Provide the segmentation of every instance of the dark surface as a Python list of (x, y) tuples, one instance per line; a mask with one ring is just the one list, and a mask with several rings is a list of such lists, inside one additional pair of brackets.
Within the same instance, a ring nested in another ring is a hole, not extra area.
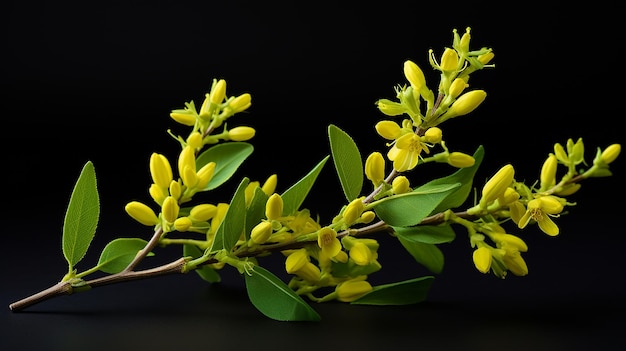
[[(2, 99), (6, 125), (3, 130), (3, 241), (0, 262), (2, 285), (0, 299), (7, 307), (1, 315), (0, 349), (197, 349), (275, 347), (291, 349), (341, 347), (372, 349), (406, 346), (414, 349), (553, 350), (623, 349), (624, 312), (623, 249), (626, 243), (619, 205), (623, 196), (623, 154), (613, 166), (615, 177), (589, 180), (571, 200), (579, 203), (558, 220), (562, 233), (553, 239), (532, 228), (522, 234), (530, 249), (525, 256), (531, 274), (502, 280), (476, 272), (471, 263), (471, 251), (462, 232), (453, 244), (441, 246), (447, 259), (444, 272), (436, 278), (427, 302), (410, 306), (368, 307), (334, 303), (312, 306), (322, 315), (321, 323), (286, 323), (266, 319), (248, 301), (242, 280), (234, 270), (224, 270), (222, 284), (208, 285), (193, 275), (163, 277), (98, 288), (86, 293), (52, 299), (16, 314), (7, 305), (57, 282), (67, 269), (59, 247), (66, 202), (84, 162), (94, 161), (102, 200), (101, 224), (84, 265), (93, 264), (104, 244), (117, 236), (149, 237), (147, 231), (124, 214), (123, 205), (133, 199), (148, 201), (148, 159), (151, 152), (172, 153), (178, 147), (164, 131), (175, 126), (167, 114), (192, 99), (199, 105), (213, 78), (227, 79), (229, 95), (251, 92), (254, 106), (232, 123), (256, 127), (255, 152), (239, 173), (259, 181), (277, 171), (282, 190), (292, 184), (329, 153), (325, 127), (333, 122), (352, 135), (364, 154), (385, 146), (372, 127), (382, 117), (373, 104), (378, 98), (394, 98), (393, 86), (403, 82), (402, 63), (410, 58), (422, 67), (431, 86), (438, 76), (428, 70), (427, 49), (439, 53), (452, 42), (452, 28), (472, 27), (472, 45), (494, 47), (496, 68), (473, 75), (471, 87), (488, 91), (487, 101), (474, 113), (443, 126), (447, 146), (471, 153), (480, 144), (485, 145), (485, 161), (476, 177), (483, 180), (508, 161), (514, 164), (521, 179), (535, 179), (552, 144), (583, 136), (591, 160), (594, 148), (624, 141), (618, 122), (623, 120), (622, 91), (613, 84), (621, 75), (619, 20), (616, 4), (568, 5), (568, 11), (545, 4), (540, 6), (482, 5), (468, 9), (382, 4), (343, 10), (321, 4), (271, 8), (265, 5), (177, 3), (173, 5), (106, 2), (96, 5), (10, 2), (3, 11)], [(305, 204), (327, 221), (343, 200), (330, 163)], [(390, 241), (380, 251), (383, 272), (371, 277), (384, 282), (427, 274)], [(226, 202), (238, 182), (233, 181), (212, 196)], [(429, 179), (426, 168), (415, 175), (415, 184)], [(165, 252), (158, 257), (165, 261), (177, 253)]]

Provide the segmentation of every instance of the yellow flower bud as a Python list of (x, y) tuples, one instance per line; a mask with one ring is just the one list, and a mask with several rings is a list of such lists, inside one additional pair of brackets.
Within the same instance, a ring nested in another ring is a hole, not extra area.
[(373, 152), (367, 157), (365, 164), (365, 173), (366, 177), (376, 185), (380, 184), (384, 180), (385, 174), (385, 160), (380, 152)]
[(213, 177), (216, 165), (216, 163), (212, 161), (206, 164), (199, 169), (197, 173), (197, 177), (198, 181), (196, 185), (197, 189), (203, 189), (206, 187)]
[(482, 54), (477, 57), (478, 61), (484, 65), (488, 63), (494, 58), (495, 54), (491, 51), (488, 52), (484, 54)]
[(215, 216), (217, 212), (217, 206), (210, 204), (200, 204), (193, 207), (190, 211), (189, 217), (195, 221), (207, 221)]
[(545, 191), (555, 186), (556, 182), (556, 174), (558, 162), (557, 157), (551, 153), (548, 157), (543, 163), (540, 175), (540, 190)]
[(375, 126), (377, 133), (387, 140), (394, 140), (402, 135), (402, 128), (395, 122), (387, 120), (383, 120), (378, 122)]
[(451, 84), (449, 89), (448, 96), (455, 99), (462, 93), (465, 88), (469, 86), (466, 81), (462, 78), (456, 78)]
[(446, 112), (443, 116), (447, 119), (467, 114), (471, 112), (479, 106), (483, 102), (486, 97), (486, 92), (483, 90), (474, 90), (463, 94), (456, 100)]
[(361, 197), (356, 199), (351, 201), (347, 206), (343, 213), (344, 222), (348, 225), (353, 224), (358, 219), (359, 219), (365, 207)]
[(404, 73), (407, 80), (408, 80), (415, 91), (418, 92), (426, 85), (425, 81), (425, 77), (422, 71), (417, 64), (412, 61), (408, 60), (404, 64)]
[(581, 184), (579, 183), (573, 183), (564, 186), (559, 190), (554, 193), (555, 195), (562, 196), (567, 196), (571, 195), (575, 193), (581, 188)]
[(239, 126), (241, 127), (236, 127), (228, 131), (228, 135), (231, 141), (245, 141), (250, 139), (254, 137), (255, 133), (255, 129), (251, 127), (243, 126)]
[(310, 262), (306, 262), (303, 267), (298, 270), (294, 273), (303, 279), (307, 281), (312, 283), (316, 283), (320, 280), (321, 276), (321, 271), (317, 266)]
[(464, 168), (473, 166), (475, 162), (475, 159), (471, 156), (467, 154), (460, 152), (453, 152), (449, 154), (447, 162), (452, 166), (455, 167), (460, 168)]
[(169, 185), (173, 178), (171, 166), (169, 162), (166, 157), (160, 154), (156, 153), (152, 153), (149, 166), (151, 175), (154, 183), (160, 187), (166, 189)]
[(480, 206), (485, 207), (496, 199), (500, 197), (511, 184), (514, 178), (514, 169), (512, 165), (508, 164), (500, 169), (494, 176), (490, 178), (484, 186), (482, 190), (482, 197), (480, 201)]
[(215, 85), (212, 90), (210, 94), (210, 102), (214, 104), (221, 104), (225, 97), (226, 88), (226, 84), (225, 80), (221, 79)]
[(371, 284), (365, 280), (353, 279), (354, 280), (349, 280), (342, 283), (338, 284), (335, 290), (337, 294), (337, 300), (345, 302), (350, 302), (354, 301), (368, 293), (373, 290)]
[(174, 229), (180, 232), (184, 232), (188, 230), (192, 225), (192, 222), (190, 218), (186, 217), (180, 217), (174, 221)]
[(181, 151), (179, 155), (178, 164), (178, 168), (179, 174), (182, 178), (182, 176), (186, 167), (187, 167), (195, 172), (196, 168), (195, 155), (195, 150), (190, 145), (186, 145)]
[(152, 184), (149, 189), (149, 193), (150, 195), (157, 204), (161, 205), (164, 200), (167, 196), (167, 195), (163, 190), (163, 188), (162, 188), (156, 184)]
[(170, 117), (177, 122), (184, 125), (189, 126), (194, 126), (196, 122), (196, 116), (193, 114), (186, 112), (182, 112), (174, 111), (170, 113)]
[(469, 45), (471, 37), (470, 32), (470, 27), (468, 27), (467, 26), (466, 31), (462, 36), (459, 43), (460, 50), (464, 52), (469, 52)]
[(566, 164), (569, 162), (569, 158), (563, 146), (559, 143), (555, 143), (554, 148), (554, 153), (557, 159), (558, 160)]
[(601, 156), (601, 160), (607, 165), (611, 163), (617, 158), (621, 151), (621, 145), (619, 144), (612, 144), (604, 150), (602, 151)]
[(233, 111), (233, 113), (237, 113), (241, 112), (245, 110), (251, 106), (251, 96), (249, 93), (245, 93), (233, 99), (229, 104), (229, 106)]
[(432, 127), (425, 131), (424, 137), (425, 141), (429, 143), (436, 144), (442, 141), (442, 131), (440, 128), (436, 127)]
[(177, 181), (173, 180), (170, 182), (169, 189), (169, 194), (176, 199), (180, 199), (180, 198), (182, 194), (182, 189), (180, 183)]
[(170, 223), (172, 223), (178, 218), (179, 208), (180, 210), (177, 200), (172, 197), (173, 196), (168, 196), (164, 201), (162, 206), (162, 210), (163, 219)]
[(306, 250), (307, 249), (302, 248), (294, 251), (288, 255), (285, 261), (285, 265), (287, 273), (292, 274), (303, 268), (306, 264), (310, 262), (310, 258)]
[(277, 185), (277, 175), (273, 174), (267, 178), (262, 187), (263, 192), (268, 196), (274, 193)]
[(128, 203), (125, 207), (125, 211), (134, 219), (140, 223), (149, 226), (157, 225), (160, 221), (155, 213), (151, 208), (144, 204), (137, 201), (133, 201)]
[(402, 194), (411, 191), (410, 184), (408, 178), (405, 176), (398, 176), (393, 179), (392, 184), (392, 189), (395, 195), (396, 194)]
[(376, 215), (374, 211), (366, 211), (361, 215), (360, 220), (363, 223), (369, 223), (375, 219)]
[(443, 72), (450, 72), (454, 71), (458, 69), (459, 59), (457, 52), (453, 49), (449, 48), (445, 48), (441, 58), (440, 67)]
[(400, 103), (388, 100), (389, 99), (381, 99), (376, 102), (376, 104), (379, 110), (386, 115), (391, 116), (397, 116), (402, 114), (406, 112), (406, 107)]
[(474, 251), (472, 256), (475, 267), (482, 273), (488, 273), (490, 269), (492, 260), (492, 256), (491, 251), (488, 247), (480, 247)]
[(572, 139), (568, 140), (568, 153), (570, 160), (576, 164), (578, 164), (584, 161), (584, 144), (581, 137), (574, 144)]
[(253, 181), (249, 182), (244, 191), (245, 200), (246, 206), (247, 207), (249, 206), (254, 196), (256, 190), (260, 185), (261, 184), (257, 181)]
[(195, 170), (196, 169), (189, 166), (185, 166), (180, 175), (183, 181), (183, 184), (189, 188), (194, 188), (197, 186), (198, 182), (198, 178)]
[(251, 231), (250, 239), (257, 244), (262, 244), (266, 242), (272, 234), (272, 223), (268, 221), (262, 221), (254, 227)]
[(503, 262), (512, 273), (517, 276), (524, 276), (528, 274), (528, 268), (526, 263), (519, 252), (514, 253), (505, 255), (503, 258)]
[(500, 205), (507, 205), (512, 203), (520, 198), (520, 194), (514, 189), (510, 187), (507, 187), (504, 192), (503, 194), (498, 200), (500, 203)]
[(265, 212), (267, 219), (272, 220), (278, 219), (282, 216), (283, 208), (283, 202), (282, 198), (279, 194), (275, 193), (268, 198), (266, 205), (266, 210)]
[(367, 265), (371, 262), (374, 255), (368, 246), (361, 242), (356, 242), (349, 251), (349, 257), (358, 265), (362, 266)]
[(195, 149), (199, 149), (203, 146), (202, 135), (198, 132), (192, 132), (187, 139), (187, 144), (191, 146), (191, 147)]

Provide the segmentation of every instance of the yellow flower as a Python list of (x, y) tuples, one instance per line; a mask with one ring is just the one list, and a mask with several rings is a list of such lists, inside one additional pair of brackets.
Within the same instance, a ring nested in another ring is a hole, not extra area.
[(149, 226), (158, 225), (160, 222), (157, 216), (153, 210), (149, 207), (141, 202), (135, 201), (130, 201), (125, 207), (125, 211), (134, 219), (140, 223)]
[(189, 126), (194, 126), (196, 122), (196, 115), (192, 111), (186, 110), (175, 110), (170, 113), (170, 117), (177, 122), (184, 125)]
[(502, 259), (508, 270), (517, 276), (524, 276), (528, 274), (528, 268), (526, 263), (519, 252), (515, 252), (511, 253), (506, 253)]
[(550, 219), (551, 215), (555, 215), (560, 213), (564, 207), (559, 198), (555, 196), (550, 195), (536, 198), (528, 202), (526, 212), (519, 220), (518, 227), (522, 229), (532, 220), (536, 221), (542, 231), (551, 236), (559, 235), (559, 227)]
[(318, 245), (321, 249), (323, 254), (327, 257), (333, 258), (341, 251), (342, 247), (341, 243), (339, 239), (337, 239), (337, 235), (336, 231), (328, 227), (324, 227), (319, 231), (318, 236)]
[(157, 204), (161, 205), (163, 201), (167, 196), (163, 189), (156, 184), (151, 184), (149, 191), (150, 196), (152, 197)]
[(287, 273), (296, 275), (305, 280), (310, 282), (315, 283), (319, 281), (321, 276), (321, 272), (319, 268), (310, 262), (310, 257), (305, 248), (301, 248), (290, 253), (287, 257), (285, 261), (285, 265)]
[(488, 52), (484, 54), (482, 54), (477, 57), (478, 61), (484, 65), (488, 63), (494, 58), (495, 54), (491, 51)]
[(367, 157), (365, 164), (365, 174), (368, 179), (376, 186), (381, 183), (384, 179), (385, 173), (385, 162), (383, 157), (380, 152), (373, 152)]
[(215, 170), (216, 166), (215, 162), (211, 161), (206, 164), (199, 169), (196, 174), (197, 180), (196, 187), (201, 190), (205, 188), (209, 183), (213, 177)]
[(198, 181), (197, 176), (196, 170), (195, 153), (194, 149), (190, 145), (186, 145), (181, 151), (179, 155), (178, 164), (178, 168), (179, 174), (183, 181), (183, 184), (188, 187), (191, 188), (195, 187)]
[(368, 293), (373, 290), (373, 289), (370, 283), (364, 280), (356, 278), (358, 279), (354, 279), (348, 280), (342, 283), (338, 284), (335, 290), (337, 294), (337, 300), (345, 302), (350, 302), (354, 301)]
[(197, 150), (201, 148), (203, 146), (203, 142), (201, 133), (200, 133), (196, 131), (196, 132), (191, 133), (187, 139), (187, 144)]
[(402, 114), (406, 112), (407, 110), (403, 104), (385, 99), (381, 99), (376, 102), (376, 104), (379, 110), (386, 115), (391, 116), (397, 116)]
[(402, 172), (413, 169), (418, 163), (419, 157), (422, 150), (425, 149), (427, 153), (429, 151), (427, 150), (417, 135), (413, 133), (407, 133), (398, 138), (392, 148), (388, 151), (387, 156), (393, 163), (394, 169), (399, 172)]
[(192, 220), (188, 217), (180, 217), (174, 221), (174, 229), (180, 232), (184, 232), (188, 230), (192, 225)]
[(460, 78), (456, 78), (451, 84), (449, 89), (448, 96), (453, 99), (456, 99), (463, 91), (463, 90), (469, 86), (465, 80), (466, 79)]

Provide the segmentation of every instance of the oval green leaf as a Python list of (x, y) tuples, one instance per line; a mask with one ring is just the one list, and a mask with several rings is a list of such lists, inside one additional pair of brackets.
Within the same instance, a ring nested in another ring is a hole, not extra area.
[(228, 142), (226, 143), (218, 144), (208, 149), (199, 155), (196, 160), (196, 168), (199, 169), (210, 162), (215, 162), (216, 165), (213, 176), (204, 190), (210, 190), (216, 188), (231, 178), (238, 168), (253, 151), (253, 145), (243, 142)]
[(249, 182), (248, 178), (244, 178), (239, 185), (232, 199), (224, 217), (217, 230), (211, 248), (208, 252), (215, 252), (223, 250), (229, 252), (240, 238), (244, 228), (246, 214), (245, 197), (245, 189)]
[(481, 144), (473, 154), (475, 161), (473, 166), (459, 169), (451, 175), (433, 180), (415, 189), (417, 191), (428, 191), (428, 189), (446, 184), (460, 183), (461, 185), (441, 202), (431, 213), (438, 213), (449, 209), (453, 209), (459, 207), (465, 202), (471, 191), (475, 174), (483, 159), (484, 155), (484, 149)]
[(65, 216), (63, 228), (62, 243), (62, 248), (64, 256), (70, 266), (73, 267), (83, 258), (94, 237), (99, 218), (100, 210), (99, 195), (97, 189), (95, 169), (92, 162), (88, 161), (83, 167), (79, 177), (74, 187)]
[(250, 275), (244, 273), (247, 293), (252, 304), (262, 313), (269, 318), (280, 321), (318, 321), (322, 319), (317, 312), (289, 287), (277, 277), (267, 270), (259, 266), (255, 266)]
[[(99, 269), (104, 272), (112, 274), (120, 272), (126, 268), (135, 257), (137, 253), (147, 245), (147, 241), (139, 238), (118, 238), (108, 243), (103, 250), (100, 256), (98, 263)], [(153, 256), (155, 253), (150, 252), (148, 256)]]
[(411, 255), (416, 261), (432, 272), (437, 274), (442, 272), (444, 264), (444, 256), (440, 249), (435, 244), (431, 244), (414, 241), (410, 241), (399, 236), (398, 239), (402, 245)]
[(357, 146), (352, 138), (345, 132), (338, 127), (331, 124), (328, 128), (329, 140), (334, 164), (345, 196), (348, 201), (352, 201), (360, 195), (363, 184), (363, 165), (360, 153)]
[(360, 298), (350, 303), (352, 304), (371, 305), (405, 305), (418, 303), (425, 300), (431, 287), (434, 277), (430, 276), (426, 276), (400, 282), (375, 286), (372, 291)]
[(408, 241), (436, 244), (452, 242), (455, 239), (456, 235), (450, 224), (444, 224), (442, 225), (422, 225), (410, 227), (392, 227), (396, 235)]
[(281, 195), (283, 202), (283, 213), (287, 215), (291, 214), (299, 209), (312, 187), (316, 180), (318, 175), (330, 156), (327, 156), (319, 162), (310, 172), (284, 192)]
[(416, 189), (415, 191), (385, 198), (375, 203), (373, 207), (378, 217), (389, 225), (394, 226), (405, 227), (415, 225), (419, 223), (435, 209), (444, 199), (455, 191), (460, 186), (460, 182), (453, 184), (443, 184), (419, 191)]

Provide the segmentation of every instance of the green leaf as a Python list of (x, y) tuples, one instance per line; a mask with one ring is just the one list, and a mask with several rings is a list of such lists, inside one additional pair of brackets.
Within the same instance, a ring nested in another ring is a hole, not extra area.
[[(202, 279), (210, 283), (217, 283), (221, 281), (221, 277), (217, 271), (206, 265), (200, 267), (194, 270), (199, 276)], [(197, 258), (203, 255), (203, 251), (196, 247), (198, 246), (185, 244), (183, 247), (183, 256), (189, 256), (193, 258)]]
[(318, 321), (322, 319), (317, 312), (289, 287), (277, 277), (267, 270), (259, 266), (255, 266), (250, 275), (244, 274), (248, 296), (252, 304), (262, 313), (269, 318), (280, 321)]
[(84, 166), (76, 183), (72, 192), (64, 221), (63, 229), (62, 244), (63, 253), (65, 258), (71, 267), (74, 267), (84, 256), (94, 237), (99, 218), (100, 210), (99, 196), (97, 189), (95, 169), (91, 161), (88, 161)]
[(211, 248), (209, 252), (216, 252), (222, 250), (229, 252), (240, 238), (244, 228), (246, 214), (245, 197), (245, 189), (249, 182), (248, 178), (244, 178), (239, 185), (232, 199), (224, 217), (217, 230)]
[[(113, 240), (106, 245), (101, 254), (98, 262), (99, 270), (112, 274), (120, 272), (126, 268), (135, 257), (139, 251), (143, 249), (147, 245), (147, 241), (139, 238), (119, 238)], [(152, 256), (155, 254), (151, 252), (147, 256)]]
[(345, 132), (336, 126), (331, 124), (328, 128), (329, 140), (334, 164), (345, 196), (348, 201), (356, 199), (361, 193), (363, 182), (363, 165), (360, 153), (357, 146), (351, 137)]
[(431, 287), (434, 277), (430, 276), (426, 276), (395, 283), (375, 286), (371, 292), (352, 302), (350, 304), (373, 305), (403, 305), (419, 303), (425, 300)]
[(434, 244), (446, 243), (451, 242), (455, 239), (456, 235), (450, 224), (445, 224), (441, 225), (422, 225), (410, 227), (392, 227), (395, 233), (399, 237), (401, 237), (407, 241)]
[(265, 210), (267, 201), (269, 197), (260, 187), (257, 187), (254, 194), (246, 213), (245, 230), (245, 240), (249, 239), (249, 235), (254, 226), (256, 226), (265, 216)]
[(416, 189), (415, 191), (385, 198), (373, 203), (373, 207), (378, 217), (385, 221), (388, 225), (404, 227), (416, 225), (432, 212), (443, 200), (457, 189), (462, 184), (458, 183), (452, 184), (443, 184), (436, 186), (421, 190)]
[(319, 162), (310, 172), (284, 192), (281, 195), (283, 202), (283, 213), (288, 215), (293, 213), (299, 209), (312, 187), (316, 180), (318, 175), (330, 156), (327, 156)]
[(215, 162), (216, 165), (213, 176), (204, 190), (210, 190), (216, 188), (228, 180), (235, 172), (244, 161), (253, 151), (253, 145), (243, 142), (229, 142), (215, 145), (202, 153), (196, 158), (196, 168), (199, 169), (210, 162)]
[(466, 200), (471, 191), (474, 176), (482, 161), (484, 156), (484, 149), (482, 145), (477, 148), (477, 149), (473, 155), (475, 162), (472, 167), (462, 168), (458, 170), (454, 173), (448, 176), (432, 180), (416, 189), (416, 191), (426, 191), (432, 187), (437, 187), (446, 184), (460, 183), (462, 185), (444, 199), (432, 212), (437, 213), (456, 208), (462, 205)]
[(444, 262), (444, 256), (440, 249), (434, 244), (424, 243), (416, 241), (411, 241), (399, 236), (397, 237), (403, 246), (413, 257), (418, 262), (434, 273), (442, 273)]

